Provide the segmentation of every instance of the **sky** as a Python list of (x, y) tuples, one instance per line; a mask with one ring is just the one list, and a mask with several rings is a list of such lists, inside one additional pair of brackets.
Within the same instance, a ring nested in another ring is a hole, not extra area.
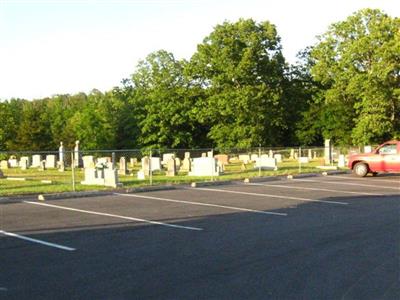
[(130, 77), (139, 61), (145, 59), (148, 54), (161, 49), (169, 51), (178, 59), (189, 59), (195, 53), (197, 45), (212, 32), (215, 26), (226, 21), (234, 22), (241, 18), (251, 18), (258, 22), (267, 20), (276, 25), (283, 49), (283, 54), (289, 63), (295, 63), (297, 53), (306, 47), (317, 43), (316, 36), (324, 33), (332, 23), (342, 21), (358, 10), (364, 8), (379, 8), (392, 17), (400, 17), (400, 0), (206, 0), (52, 0), (20, 0), (0, 0), (0, 100), (14, 98), (35, 99), (47, 97), (57, 94), (74, 94), (80, 92), (89, 93), (93, 88), (103, 92), (121, 84), (122, 79)]

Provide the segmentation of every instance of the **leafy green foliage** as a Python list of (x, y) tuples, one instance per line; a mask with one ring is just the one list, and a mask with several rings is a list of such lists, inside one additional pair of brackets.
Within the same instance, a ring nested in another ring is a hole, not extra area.
[(285, 63), (281, 51), (280, 41), (274, 25), (267, 22), (257, 23), (252, 20), (240, 20), (235, 23), (226, 22), (217, 26), (213, 32), (199, 46), (190, 63), (189, 72), (197, 85), (205, 90), (205, 97), (196, 102), (197, 117), (200, 123), (210, 125), (208, 136), (217, 147), (239, 147), (244, 148), (264, 143), (276, 145), (282, 141), (281, 133), (286, 124), (283, 118), (281, 82), (282, 84)]
[(327, 33), (322, 36), (319, 43), (311, 50), (310, 57), (313, 63), (311, 72), (315, 80), (323, 86), (325, 103), (321, 103), (321, 112), (324, 116), (324, 136), (333, 138), (340, 143), (349, 143), (348, 137), (351, 136), (354, 143), (358, 144), (375, 143), (397, 135), (400, 130), (400, 100), (399, 96), (400, 78), (400, 19), (392, 18), (378, 10), (365, 9), (358, 12), (343, 21), (332, 25)]

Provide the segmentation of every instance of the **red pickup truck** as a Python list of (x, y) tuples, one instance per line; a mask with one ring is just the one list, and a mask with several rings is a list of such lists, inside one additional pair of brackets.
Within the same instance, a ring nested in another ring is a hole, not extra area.
[(357, 175), (363, 177), (370, 173), (375, 176), (379, 172), (393, 172), (395, 173), (400, 172), (400, 141), (388, 141), (378, 147), (370, 153), (367, 153), (350, 155), (348, 163), (348, 167)]

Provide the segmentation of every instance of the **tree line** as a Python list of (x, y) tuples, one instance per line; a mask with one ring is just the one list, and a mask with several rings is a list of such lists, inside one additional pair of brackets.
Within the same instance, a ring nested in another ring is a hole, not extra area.
[(11, 99), (0, 102), (0, 150), (56, 150), (61, 140), (68, 147), (73, 147), (75, 140), (80, 140), (83, 149), (121, 149), (151, 147), (162, 148), (197, 148), (201, 147), (234, 148), (247, 148), (257, 146), (321, 145), (324, 138), (329, 138), (339, 145), (378, 143), (386, 139), (400, 138), (400, 19), (391, 17), (379, 10), (365, 9), (357, 12), (340, 22), (331, 25), (327, 31), (318, 38), (318, 42), (298, 54), (299, 61), (294, 65), (288, 65), (282, 53), (282, 46), (275, 26), (268, 21), (256, 22), (251, 19), (242, 19), (233, 23), (227, 21), (216, 26), (197, 48), (190, 60), (177, 60), (172, 53), (162, 50), (150, 54), (138, 64), (131, 78), (123, 80), (120, 86), (104, 93), (94, 89), (90, 94), (60, 95), (38, 100)]

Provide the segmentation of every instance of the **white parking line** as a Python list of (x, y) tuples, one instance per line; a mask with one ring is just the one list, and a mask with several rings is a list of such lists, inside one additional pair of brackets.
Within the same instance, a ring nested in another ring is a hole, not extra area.
[(219, 192), (230, 193), (247, 195), (263, 197), (277, 198), (281, 199), (290, 200), (302, 201), (311, 202), (317, 202), (331, 204), (348, 205), (348, 203), (344, 202), (331, 201), (325, 200), (320, 200), (304, 198), (285, 196), (281, 196), (268, 194), (256, 193), (244, 192), (227, 190), (219, 189), (199, 188), (193, 188), (191, 189), (208, 191)]
[(35, 243), (41, 244), (47, 246), (57, 248), (63, 250), (70, 251), (74, 251), (77, 249), (65, 246), (40, 240), (31, 238), (17, 234), (0, 230), (0, 233), (5, 234), (3, 235), (9, 236), (20, 239), (28, 241)]
[(36, 202), (24, 201), (24, 203), (32, 204), (37, 205), (55, 208), (66, 210), (73, 211), (90, 214), (110, 217), (135, 221), (146, 223), (163, 226), (181, 229), (194, 230), (199, 231), (204, 229), (201, 228), (187, 226), (184, 226), (167, 223), (160, 222), (156, 221), (147, 220), (139, 218), (130, 217), (112, 214), (98, 212), (94, 211), (84, 210), (67, 207), (62, 206)]
[[(376, 179), (376, 177), (365, 177), (361, 178), (355, 177), (350, 177), (340, 176), (334, 175), (336, 176), (331, 177), (332, 179), (336, 178), (345, 179), (350, 180), (348, 179), (355, 180), (363, 180), (363, 181)], [(383, 182), (396, 183), (400, 184), (400, 177), (399, 180), (395, 180), (379, 179), (375, 180), (375, 182)]]
[(242, 185), (246, 185), (261, 186), (271, 187), (284, 188), (291, 189), (310, 190), (319, 191), (323, 191), (339, 193), (344, 193), (361, 195), (380, 196), (385, 195), (383, 194), (372, 193), (360, 192), (356, 192), (337, 190), (328, 189), (318, 188), (302, 187), (296, 186), (292, 186), (271, 184), (251, 183), (246, 183)]
[(357, 183), (353, 183), (337, 181), (331, 181), (319, 180), (301, 179), (293, 179), (294, 181), (309, 182), (328, 183), (328, 184), (345, 185), (362, 187), (369, 187), (386, 189), (390, 189), (400, 191), (400, 187), (393, 187), (377, 185), (361, 184)]
[(163, 198), (148, 196), (133, 194), (126, 194), (114, 193), (114, 195), (124, 196), (127, 197), (131, 197), (149, 199), (168, 202), (182, 203), (187, 204), (202, 206), (216, 207), (221, 208), (233, 210), (243, 211), (255, 213), (266, 214), (272, 215), (287, 216), (287, 214), (285, 213), (280, 213), (267, 211), (263, 211), (245, 208), (236, 207), (230, 206), (220, 205), (208, 203), (195, 202), (182, 200), (177, 200), (173, 199)]

